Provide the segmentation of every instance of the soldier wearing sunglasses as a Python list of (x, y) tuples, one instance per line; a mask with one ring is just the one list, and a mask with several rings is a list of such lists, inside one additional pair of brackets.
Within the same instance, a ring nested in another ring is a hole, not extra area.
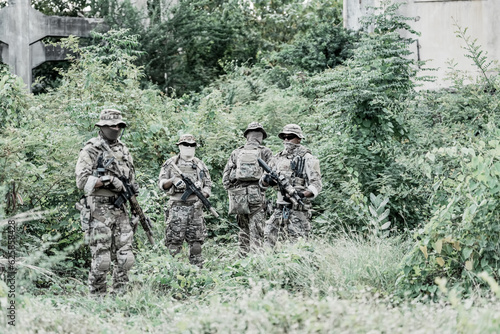
[[(319, 160), (311, 154), (310, 150), (301, 145), (301, 140), (305, 138), (299, 125), (293, 124), (287, 124), (277, 136), (283, 140), (284, 149), (275, 155), (269, 164), (272, 169), (276, 171), (281, 183), (286, 187), (288, 192), (295, 192), (302, 199), (302, 203), (298, 203), (282, 192), (277, 192), (277, 206), (273, 214), (266, 222), (264, 230), (264, 238), (266, 247), (274, 247), (278, 240), (287, 240), (294, 241), (299, 238), (307, 238), (311, 229), (311, 201), (318, 195), (322, 188)], [(271, 175), (266, 173), (262, 177), (259, 184), (263, 187), (277, 186)]]

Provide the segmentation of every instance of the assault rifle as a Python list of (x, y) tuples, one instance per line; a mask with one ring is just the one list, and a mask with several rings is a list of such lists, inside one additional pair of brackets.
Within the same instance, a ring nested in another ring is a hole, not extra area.
[[(149, 241), (153, 245), (155, 245), (152, 232), (152, 225), (150, 219), (144, 213), (138, 202), (131, 185), (128, 179), (123, 176), (119, 177), (123, 184), (123, 191), (115, 201), (114, 204), (115, 207), (120, 208), (124, 203), (128, 201), (130, 203), (132, 214), (138, 217), (142, 227), (144, 230)], [(134, 228), (134, 233), (135, 231), (136, 225)]]
[[(132, 187), (129, 180), (123, 175), (120, 175), (119, 178), (123, 184), (123, 189), (116, 200), (115, 199), (114, 206), (119, 209), (127, 200), (130, 204), (132, 214), (139, 218), (141, 225), (145, 232), (149, 242), (153, 245), (155, 245), (152, 232), (152, 225), (150, 219), (144, 213), (138, 202)], [(104, 174), (107, 167), (114, 161), (116, 162), (114, 158), (113, 152), (107, 143), (105, 143), (103, 139), (101, 142), (101, 147), (108, 152), (112, 157), (104, 163), (101, 156), (98, 160), (98, 164), (97, 169), (98, 173)], [(115, 164), (117, 168), (116, 173), (121, 174), (119, 167)], [(136, 229), (137, 225), (134, 225), (134, 234)]]
[(302, 199), (294, 188), (289, 183), (287, 179), (283, 176), (278, 175), (275, 171), (270, 168), (261, 158), (257, 158), (259, 164), (264, 170), (266, 172), (270, 175), (271, 179), (277, 183), (279, 189), (285, 200), (289, 200), (293, 204), (298, 205), (296, 204), (304, 205)]
[(217, 218), (220, 217), (216, 211), (208, 200), (202, 193), (199, 188), (197, 188), (193, 181), (188, 177), (182, 173), (175, 163), (172, 163), (172, 165), (176, 171), (180, 176), (186, 185), (186, 190), (181, 197), (181, 201), (186, 201), (188, 197), (194, 194), (198, 197), (204, 206)]

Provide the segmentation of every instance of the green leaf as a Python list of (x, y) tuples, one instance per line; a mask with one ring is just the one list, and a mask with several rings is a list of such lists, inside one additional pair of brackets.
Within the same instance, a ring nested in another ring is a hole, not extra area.
[(463, 254), (464, 259), (469, 259), (469, 258), (473, 251), (473, 248), (469, 247), (464, 247), (462, 251), (462, 256)]

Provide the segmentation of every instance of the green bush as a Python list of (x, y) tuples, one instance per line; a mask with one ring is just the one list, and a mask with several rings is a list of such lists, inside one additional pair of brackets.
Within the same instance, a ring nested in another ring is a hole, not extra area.
[(464, 289), (475, 288), (484, 283), (476, 274), (485, 271), (496, 280), (500, 279), (499, 262), (499, 235), (500, 203), (498, 195), (500, 191), (500, 145), (498, 138), (500, 132), (496, 128), (488, 142), (480, 141), (470, 146), (461, 146), (445, 147), (433, 150), (426, 156), (433, 166), (439, 166), (441, 161), (451, 160), (459, 162), (459, 166), (446, 175), (434, 175), (435, 203), (436, 210), (425, 227), (415, 232), (415, 236), (418, 240), (413, 249), (404, 260), (404, 271), (401, 277), (405, 288), (413, 293), (435, 291), (434, 281), (435, 277), (446, 277), (451, 284), (460, 284)]

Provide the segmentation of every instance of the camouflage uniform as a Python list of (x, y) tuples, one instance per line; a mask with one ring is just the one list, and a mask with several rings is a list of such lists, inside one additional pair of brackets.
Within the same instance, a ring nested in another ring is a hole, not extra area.
[[(123, 175), (128, 178), (137, 190), (133, 160), (126, 146), (119, 140), (112, 142), (105, 141), (101, 132), (98, 137), (93, 138), (88, 141), (80, 152), (75, 171), (77, 187), (85, 191), (86, 204), (90, 209), (90, 223), (86, 235), (91, 249), (92, 259), (88, 282), (90, 295), (104, 295), (107, 289), (106, 276), (113, 262), (114, 266), (113, 273), (113, 292), (122, 291), (128, 282), (128, 271), (134, 263), (135, 259), (132, 251), (133, 231), (125, 205), (117, 209), (113, 204), (117, 197), (118, 192), (111, 187), (105, 186), (98, 188), (94, 187), (99, 178), (97, 171), (99, 157), (105, 162), (113, 157), (113, 161), (106, 169), (105, 175), (117, 177)], [(117, 125), (115, 124), (125, 125), (121, 118), (121, 114), (118, 110), (106, 109), (101, 114), (101, 120), (95, 126)], [(109, 151), (102, 146), (108, 144)]]
[[(319, 160), (312, 155), (309, 149), (299, 144), (293, 152), (285, 150), (276, 154), (269, 165), (272, 169), (277, 171), (278, 175), (283, 176), (295, 190), (299, 192), (310, 191), (314, 196), (302, 199), (304, 205), (294, 204), (284, 198), (280, 191), (278, 192), (277, 201), (277, 207), (271, 217), (266, 221), (264, 233), (266, 247), (273, 247), (279, 239), (286, 239), (293, 241), (300, 237), (307, 238), (311, 229), (311, 200), (315, 198), (322, 189), (321, 174), (319, 164)], [(288, 124), (278, 136), (282, 139), (284, 134), (293, 134), (302, 139), (304, 138), (300, 126), (293, 124)], [(304, 170), (297, 170), (297, 165), (302, 165)]]
[[(169, 198), (165, 211), (166, 227), (166, 232), (165, 245), (169, 248), (171, 255), (176, 255), (181, 251), (183, 242), (186, 241), (189, 246), (189, 262), (202, 268), (203, 262), (202, 251), (202, 247), (206, 234), (206, 228), (202, 212), (203, 205), (196, 195), (192, 194), (184, 201), (180, 200), (185, 189), (180, 189), (173, 185), (166, 190)], [(209, 196), (211, 192), (212, 181), (211, 181), (208, 169), (200, 159), (193, 157), (191, 161), (187, 161), (181, 158), (180, 154), (167, 160), (162, 166), (159, 177), (159, 184), (160, 189), (165, 190), (163, 187), (168, 180), (178, 176), (177, 172), (173, 169), (172, 164), (176, 164), (179, 169), (195, 183), (199, 185), (202, 192)], [(195, 143), (195, 138), (191, 135), (187, 134), (182, 136), (177, 144), (178, 145), (184, 142)]]
[[(263, 231), (264, 227), (265, 215), (264, 204), (265, 206), (265, 198), (264, 193), (259, 185), (259, 180), (252, 180), (242, 181), (236, 178), (237, 160), (243, 150), (254, 149), (258, 150), (258, 157), (268, 164), (272, 157), (272, 153), (270, 149), (255, 141), (248, 141), (247, 137), (247, 143), (233, 151), (225, 167), (223, 174), (223, 187), (230, 192), (230, 196), (234, 196), (238, 192), (242, 194), (247, 200), (249, 213), (237, 213), (237, 222), (240, 229), (238, 237), (241, 257), (247, 255), (249, 251), (253, 251), (261, 247), (264, 236)], [(262, 125), (256, 122), (252, 122), (248, 126), (244, 133), (245, 138), (250, 131), (261, 131), (265, 140), (267, 135)]]

